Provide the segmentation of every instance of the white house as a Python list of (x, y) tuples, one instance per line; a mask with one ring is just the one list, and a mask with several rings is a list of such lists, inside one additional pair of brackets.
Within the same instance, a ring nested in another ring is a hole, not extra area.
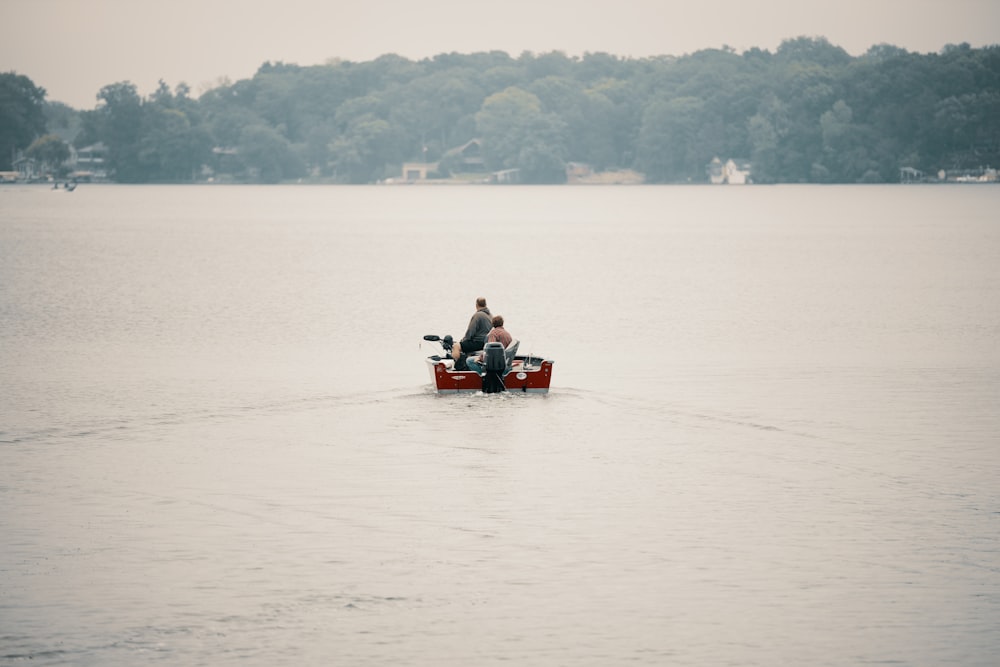
[(746, 184), (750, 182), (750, 163), (743, 161), (738, 163), (730, 158), (725, 165), (726, 182), (729, 184)]
[(715, 157), (708, 166), (707, 170), (710, 183), (715, 184), (746, 184), (752, 182), (750, 177), (751, 167), (750, 162), (743, 160), (738, 161), (730, 158), (724, 164), (719, 157)]

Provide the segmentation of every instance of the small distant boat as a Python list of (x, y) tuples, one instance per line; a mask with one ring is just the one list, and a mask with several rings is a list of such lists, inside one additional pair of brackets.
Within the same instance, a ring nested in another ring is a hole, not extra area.
[(487, 343), (484, 349), (484, 372), (480, 374), (472, 370), (455, 370), (451, 352), (454, 339), (450, 336), (424, 335), (424, 341), (439, 342), (445, 355), (430, 355), (426, 360), (433, 385), (438, 393), (471, 393), (475, 392), (494, 393), (503, 392), (548, 393), (551, 381), (553, 360), (539, 356), (518, 354), (519, 341), (515, 339), (505, 348), (499, 343)]

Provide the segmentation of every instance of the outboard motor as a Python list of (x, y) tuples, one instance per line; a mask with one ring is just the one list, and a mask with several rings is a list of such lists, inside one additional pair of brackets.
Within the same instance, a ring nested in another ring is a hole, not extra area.
[(488, 342), (484, 347), (484, 374), (482, 378), (482, 389), (483, 393), (495, 393), (507, 391), (503, 381), (503, 376), (506, 371), (506, 357), (503, 345), (498, 342)]

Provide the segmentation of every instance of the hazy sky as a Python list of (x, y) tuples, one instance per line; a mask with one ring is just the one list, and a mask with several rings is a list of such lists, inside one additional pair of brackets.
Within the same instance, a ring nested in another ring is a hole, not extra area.
[(49, 98), (80, 108), (92, 109), (101, 86), (125, 80), (134, 82), (142, 95), (150, 94), (161, 78), (172, 87), (183, 81), (197, 94), (225, 76), (233, 80), (250, 77), (265, 60), (311, 65), (335, 58), (362, 62), (390, 52), (416, 60), (444, 52), (506, 51), (515, 57), (524, 51), (541, 53), (559, 49), (570, 56), (602, 51), (622, 56), (676, 55), (728, 45), (739, 51), (755, 46), (773, 51), (784, 38), (822, 36), (857, 56), (874, 44), (887, 43), (921, 53), (938, 52), (944, 45), (967, 42), (976, 47), (1000, 43), (1000, 0), (353, 0), (0, 0), (0, 71), (17, 71), (47, 90)]

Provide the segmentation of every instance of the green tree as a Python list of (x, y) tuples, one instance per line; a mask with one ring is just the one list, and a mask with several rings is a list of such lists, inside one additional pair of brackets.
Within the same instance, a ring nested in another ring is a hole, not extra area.
[(776, 55), (779, 60), (808, 62), (821, 67), (830, 67), (847, 65), (851, 60), (851, 56), (841, 47), (833, 45), (824, 37), (814, 38), (801, 36), (796, 38), (783, 40), (779, 46)]
[(643, 114), (639, 138), (638, 165), (651, 182), (669, 182), (695, 180), (704, 180), (704, 170), (712, 156), (711, 152), (697, 140), (705, 117), (705, 104), (701, 99), (693, 97), (681, 97), (667, 100), (658, 100), (650, 104)]
[(566, 124), (557, 115), (543, 111), (541, 102), (537, 96), (520, 88), (513, 87), (487, 97), (476, 117), (477, 130), (483, 141), (484, 157), (489, 168), (495, 170), (518, 168), (522, 170), (522, 181), (528, 183), (552, 183), (565, 181), (566, 143)]
[(17, 152), (26, 148), (38, 137), (45, 132), (46, 125), (44, 111), (45, 90), (35, 85), (28, 77), (11, 72), (0, 73), (0, 169), (10, 170)]
[(269, 125), (279, 131), (290, 141), (302, 140), (307, 125), (300, 107), (302, 97), (298, 94), (299, 80), (299, 70), (257, 73), (254, 79), (256, 86), (253, 111)]
[[(143, 101), (128, 82), (102, 88), (96, 110), (82, 113), (82, 130), (76, 135), (73, 123), (52, 120), (48, 130), (80, 145), (102, 141), (109, 147), (109, 161), (119, 180), (172, 180), (187, 178), (198, 168), (195, 147), (217, 147), (243, 178), (284, 180), (307, 170), (350, 182), (370, 182), (398, 172), (402, 160), (444, 160), (448, 149), (479, 137), (490, 169), (519, 168), (525, 181), (560, 181), (565, 160), (588, 162), (598, 168), (633, 167), (645, 171), (651, 182), (701, 180), (711, 157), (750, 157), (756, 182), (892, 180), (904, 164), (932, 174), (941, 168), (968, 168), (1000, 164), (1000, 47), (950, 46), (935, 54), (916, 54), (882, 43), (856, 59), (822, 37), (785, 39), (775, 53), (753, 47), (740, 55), (730, 47), (635, 59), (599, 54), (571, 57), (559, 52), (511, 56), (499, 51), (468, 54), (450, 53), (415, 62), (392, 53), (364, 63), (335, 60), (314, 67), (266, 62), (251, 79), (224, 83), (193, 100), (183, 85), (172, 91), (164, 85)], [(20, 150), (46, 131), (36, 123), (14, 150)], [(9, 137), (15, 124), (0, 122), (0, 134)], [(8, 137), (3, 157), (9, 161), (13, 143)], [(275, 152), (268, 157), (258, 148), (271, 145)]]
[(749, 143), (751, 147), (751, 159), (753, 180), (757, 183), (773, 183), (778, 181), (780, 165), (778, 155), (779, 135), (771, 120), (761, 114), (756, 114), (748, 120), (748, 129)]
[(107, 147), (107, 161), (109, 172), (116, 180), (127, 183), (144, 181), (146, 176), (142, 170), (139, 155), (143, 129), (143, 111), (142, 102), (135, 85), (130, 82), (120, 82), (103, 87), (97, 96), (100, 102), (92, 117), (97, 136)]
[(338, 135), (335, 117), (338, 107), (351, 97), (350, 80), (346, 69), (335, 61), (322, 66), (306, 68), (297, 73), (294, 94), (296, 98), (295, 116), (298, 124), (293, 140), (301, 144), (301, 150), (309, 169), (323, 175), (331, 175), (331, 158), (329, 147)]
[(243, 130), (248, 127), (267, 124), (264, 120), (245, 104), (234, 87), (211, 90), (199, 99), (199, 108), (204, 120), (204, 124), (216, 146), (231, 148), (238, 145)]
[(71, 143), (78, 137), (82, 129), (82, 122), (80, 112), (61, 102), (46, 101), (44, 107), (47, 132), (58, 136), (65, 141)]
[(201, 166), (210, 160), (212, 142), (207, 132), (197, 120), (201, 115), (196, 104), (189, 98), (187, 86), (180, 83), (173, 92), (161, 79), (158, 88), (148, 99), (141, 101), (141, 125), (136, 157), (139, 176), (137, 180), (160, 182), (190, 181), (197, 177)]
[(401, 160), (401, 145), (398, 139), (398, 133), (388, 121), (378, 118), (371, 114), (365, 114), (351, 122), (346, 132), (334, 142), (330, 149), (338, 179), (345, 182), (358, 184), (374, 182), (383, 179), (391, 173), (391, 165), (396, 164)]
[(386, 94), (386, 102), (390, 109), (387, 120), (400, 132), (406, 143), (405, 158), (413, 160), (437, 160), (448, 149), (466, 142), (474, 137), (474, 115), (484, 99), (483, 89), (476, 79), (475, 71), (464, 67), (443, 71), (437, 71), (392, 88)]
[(173, 182), (196, 179), (199, 168), (209, 160), (210, 146), (206, 132), (200, 128), (194, 127), (184, 112), (177, 109), (158, 107), (154, 106), (146, 110), (144, 118), (143, 135), (140, 142), (138, 160), (148, 180)]
[(62, 167), (63, 163), (70, 158), (71, 154), (69, 147), (57, 134), (47, 134), (35, 140), (25, 151), (25, 155), (38, 161), (44, 173), (51, 173), (61, 176), (65, 171)]
[(577, 62), (559, 50), (535, 55), (530, 52), (524, 52), (519, 56), (518, 61), (528, 75), (529, 80), (536, 80), (551, 76), (558, 77), (566, 77), (570, 76)]
[(582, 160), (599, 170), (618, 165), (620, 154), (616, 141), (619, 130), (615, 104), (602, 92), (589, 90), (585, 92), (584, 119), (582, 126), (582, 134), (573, 138)]
[(584, 162), (591, 162), (588, 152), (588, 143), (592, 130), (592, 117), (588, 114), (591, 99), (581, 84), (574, 79), (564, 76), (546, 76), (533, 82), (526, 90), (538, 97), (545, 112), (557, 117), (565, 126), (566, 138), (566, 153), (569, 160)]
[(293, 149), (287, 139), (274, 129), (266, 126), (251, 126), (243, 129), (238, 146), (239, 155), (246, 170), (246, 176), (248, 180), (261, 183), (277, 183), (283, 180), (298, 178), (305, 174), (304, 165), (300, 157)]
[[(591, 137), (592, 142), (610, 141), (611, 147), (611, 155), (607, 165), (626, 167), (633, 167), (644, 98), (634, 80), (624, 79), (603, 79), (587, 91), (592, 97), (591, 113), (595, 124), (594, 129), (604, 137)], [(600, 101), (594, 99), (598, 95), (611, 103), (610, 109)], [(597, 167), (602, 163), (603, 159), (591, 158)]]

